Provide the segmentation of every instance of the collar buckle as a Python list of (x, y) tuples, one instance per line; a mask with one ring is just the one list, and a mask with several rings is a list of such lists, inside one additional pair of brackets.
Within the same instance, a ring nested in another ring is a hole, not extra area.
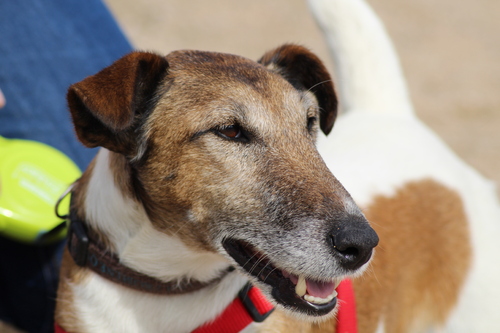
[[(238, 295), (246, 310), (254, 322), (262, 322), (274, 311), (274, 307), (267, 301), (258, 289), (249, 282), (240, 290)], [(265, 313), (261, 313), (262, 310)]]

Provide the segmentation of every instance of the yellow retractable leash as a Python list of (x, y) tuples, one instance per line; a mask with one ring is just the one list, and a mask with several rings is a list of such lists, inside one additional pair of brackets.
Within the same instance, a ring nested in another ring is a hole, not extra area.
[[(0, 136), (0, 234), (22, 242), (34, 244), (46, 244), (63, 238), (66, 234), (66, 223), (55, 215), (54, 208), (58, 200), (67, 188), (81, 175), (81, 171), (66, 155), (51, 147), (38, 142), (16, 139), (7, 139)], [(65, 197), (59, 205), (59, 213), (63, 215), (69, 211), (69, 198)]]

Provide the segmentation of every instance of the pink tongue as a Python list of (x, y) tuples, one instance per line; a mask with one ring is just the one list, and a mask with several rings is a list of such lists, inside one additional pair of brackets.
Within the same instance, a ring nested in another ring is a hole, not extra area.
[(308, 294), (312, 296), (322, 298), (326, 298), (330, 295), (332, 294), (335, 289), (335, 284), (332, 282), (325, 282), (311, 281), (306, 279), (307, 293)]

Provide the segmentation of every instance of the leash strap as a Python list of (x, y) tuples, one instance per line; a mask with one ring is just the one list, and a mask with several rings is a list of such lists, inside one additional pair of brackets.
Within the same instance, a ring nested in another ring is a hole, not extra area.
[(346, 279), (341, 282), (337, 289), (338, 295), (339, 306), (339, 310), (337, 314), (337, 322), (336, 333), (357, 333), (358, 331), (357, 325), (356, 304), (353, 286), (351, 280)]

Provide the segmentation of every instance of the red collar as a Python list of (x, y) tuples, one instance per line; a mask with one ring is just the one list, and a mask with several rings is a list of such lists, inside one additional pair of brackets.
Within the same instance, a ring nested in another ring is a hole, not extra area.
[(234, 333), (239, 332), (253, 322), (261, 322), (267, 318), (275, 308), (269, 303), (259, 289), (248, 283), (239, 293), (239, 296), (224, 310), (222, 314), (213, 321), (202, 326), (194, 330), (192, 333)]
[[(222, 314), (213, 321), (194, 330), (192, 333), (234, 333), (239, 332), (253, 322), (262, 322), (273, 310), (273, 306), (267, 301), (258, 288), (252, 286), (248, 283), (240, 292), (238, 297), (226, 308)], [(337, 315), (337, 322), (336, 333), (357, 333), (357, 325), (355, 299), (351, 280), (344, 280), (337, 289), (340, 308)], [(67, 333), (56, 322), (55, 327), (55, 333)]]

